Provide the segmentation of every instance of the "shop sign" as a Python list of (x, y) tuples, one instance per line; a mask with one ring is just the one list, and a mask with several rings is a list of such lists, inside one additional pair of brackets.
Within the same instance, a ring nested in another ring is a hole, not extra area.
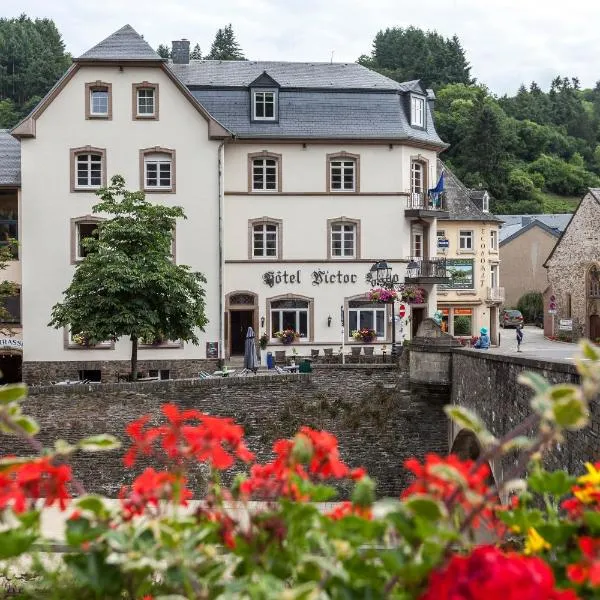
[[(336, 271), (322, 270), (318, 269), (311, 272), (307, 279), (315, 286), (319, 286), (323, 284), (355, 284), (358, 280), (358, 275), (354, 274), (342, 273), (340, 270)], [(301, 284), (305, 274), (299, 269), (295, 271), (281, 270), (265, 272), (262, 276), (263, 282), (270, 287), (282, 284)]]
[(568, 331), (572, 331), (573, 326), (572, 319), (560, 319), (559, 322), (559, 330)]
[(206, 358), (209, 359), (213, 359), (218, 358), (218, 342), (206, 342)]
[(474, 289), (474, 259), (446, 259), (446, 269), (451, 279), (451, 283), (438, 286), (445, 289)]
[(0, 338), (0, 348), (4, 348), (23, 349), (23, 341), (20, 339), (10, 337), (8, 338)]

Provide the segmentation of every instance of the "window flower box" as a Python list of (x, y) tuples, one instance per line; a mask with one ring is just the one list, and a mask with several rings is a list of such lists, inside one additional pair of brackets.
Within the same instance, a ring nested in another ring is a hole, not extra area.
[(280, 340), (283, 345), (289, 345), (296, 341), (300, 337), (299, 333), (291, 329), (285, 329), (287, 330), (278, 331), (273, 335)]
[(353, 339), (359, 342), (366, 343), (371, 343), (377, 336), (376, 330), (365, 328), (362, 329), (353, 331), (352, 334)]

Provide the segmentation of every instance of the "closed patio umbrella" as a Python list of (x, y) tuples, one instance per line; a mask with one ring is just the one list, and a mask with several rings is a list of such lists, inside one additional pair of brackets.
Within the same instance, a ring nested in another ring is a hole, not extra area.
[(255, 335), (252, 327), (248, 327), (245, 343), (244, 362), (244, 368), (253, 371), (255, 374), (257, 370), (257, 359), (255, 341)]

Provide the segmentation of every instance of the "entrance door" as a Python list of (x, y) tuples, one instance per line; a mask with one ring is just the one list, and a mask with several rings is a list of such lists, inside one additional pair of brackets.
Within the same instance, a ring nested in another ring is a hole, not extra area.
[(424, 307), (417, 308), (413, 305), (411, 308), (411, 312), (412, 316), (411, 321), (411, 338), (415, 338), (417, 334), (418, 328), (421, 323), (424, 319), (425, 311)]
[(230, 342), (231, 346), (230, 355), (244, 355), (246, 334), (249, 327), (253, 326), (254, 310), (230, 310)]
[(595, 343), (600, 338), (600, 315), (591, 315), (589, 319), (589, 339)]
[(12, 354), (14, 355), (0, 355), (0, 383), (4, 384), (21, 382), (22, 378), (21, 375), (22, 355)]

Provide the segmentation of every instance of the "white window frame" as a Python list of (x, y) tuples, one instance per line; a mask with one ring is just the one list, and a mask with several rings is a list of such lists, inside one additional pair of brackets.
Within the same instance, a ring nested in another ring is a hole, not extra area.
[[(276, 89), (261, 89), (252, 90), (252, 117), (254, 121), (276, 121), (278, 113), (278, 94)], [(265, 116), (266, 110), (268, 104), (273, 104), (273, 116)], [(257, 116), (257, 108), (260, 103), (263, 107), (263, 116)], [(270, 95), (271, 102), (268, 101), (267, 95)]]
[[(292, 298), (286, 299), (280, 298), (278, 299), (274, 299), (269, 302), (270, 331), (269, 334), (271, 339), (277, 339), (273, 337), (273, 331), (282, 330), (284, 327), (283, 313), (295, 313), (295, 319), (296, 327), (293, 329), (297, 332), (301, 334), (299, 326), (301, 313), (306, 313), (306, 333), (301, 337), (307, 340), (310, 338), (311, 326), (311, 303), (309, 300), (302, 298)], [(296, 302), (305, 302), (307, 307), (273, 308), (273, 304), (281, 301), (285, 302), (287, 299)], [(276, 312), (279, 316), (279, 329), (274, 328), (275, 322), (274, 315)]]
[[(104, 168), (104, 155), (93, 151), (76, 153), (74, 157), (75, 166), (74, 181), (74, 188), (78, 190), (87, 189), (98, 189), (102, 187)], [(81, 184), (80, 182), (79, 169), (80, 163), (85, 164), (87, 173), (86, 176), (87, 183)], [(99, 183), (92, 183), (92, 167), (95, 165), (99, 165)], [(99, 157), (99, 160), (92, 158), (93, 157)], [(85, 161), (81, 160), (85, 157), (87, 157)]]
[[(162, 152), (149, 152), (144, 154), (143, 162), (144, 160), (144, 190), (158, 190), (171, 191), (173, 188), (173, 158), (171, 154)], [(156, 185), (150, 184), (148, 182), (148, 165), (156, 165)], [(168, 164), (169, 168), (169, 185), (162, 185), (161, 167)]]
[(487, 192), (488, 191), (486, 191), (483, 196), (482, 201), (482, 212), (487, 213), (489, 212), (489, 196)]
[(494, 264), (490, 265), (490, 286), (492, 289), (500, 287), (499, 286), (499, 268), (497, 264)]
[(471, 230), (459, 230), (459, 252), (468, 253), (474, 253), (474, 232)]
[(490, 250), (494, 252), (498, 252), (498, 230), (494, 229), (490, 230)]
[[(89, 112), (91, 116), (98, 117), (109, 117), (110, 99), (110, 91), (107, 87), (90, 87)], [(94, 94), (104, 94), (106, 109), (103, 111), (95, 111)]]
[[(280, 233), (279, 228), (279, 224), (270, 222), (253, 223), (252, 230), (252, 257), (261, 259), (265, 258), (272, 259), (278, 259), (279, 237)], [(267, 242), (270, 235), (273, 237), (274, 245), (274, 254), (267, 254)], [(274, 230), (268, 232), (268, 228), (273, 228)], [(257, 238), (260, 243), (257, 248)]]
[[(156, 114), (156, 87), (136, 87), (136, 116), (144, 118), (154, 117)], [(140, 101), (143, 97), (145, 99), (152, 98), (152, 112), (140, 112)], [(142, 93), (146, 93), (151, 91), (151, 96), (142, 96)]]
[[(338, 157), (329, 159), (329, 170), (330, 192), (341, 193), (355, 192), (357, 187), (357, 160), (353, 158)], [(340, 187), (334, 187), (334, 173), (339, 170), (340, 183)], [(352, 174), (351, 187), (346, 187), (346, 176)]]
[[(351, 299), (348, 304), (348, 333), (347, 331), (348, 340), (353, 340), (352, 335), (352, 331), (360, 329), (360, 313), (363, 312), (367, 313), (371, 311), (373, 320), (373, 328), (377, 333), (377, 312), (383, 312), (383, 331), (381, 335), (376, 335), (376, 340), (383, 341), (387, 339), (387, 305), (383, 303), (377, 306), (370, 306), (365, 302), (365, 306), (351, 307), (350, 304), (352, 301)], [(356, 326), (352, 326), (352, 314), (356, 313)]]
[[(356, 258), (357, 236), (357, 227), (356, 223), (344, 222), (338, 221), (330, 224), (330, 255), (332, 259), (343, 259)], [(334, 236), (340, 244), (339, 253), (334, 248)], [(351, 251), (348, 251), (346, 247), (346, 242), (350, 240), (351, 242)]]
[(411, 126), (416, 127), (425, 127), (425, 109), (426, 107), (425, 103), (426, 101), (425, 97), (418, 95), (411, 95), (410, 105), (411, 107)]
[[(411, 163), (411, 193), (416, 194), (423, 195), (425, 192), (425, 164), (417, 160), (413, 160)], [(418, 173), (420, 180), (418, 185), (416, 184), (417, 178)]]
[[(264, 157), (257, 157), (252, 159), (252, 191), (263, 192), (278, 192), (279, 188), (278, 173), (279, 169), (278, 158), (270, 156), (266, 156)], [(270, 188), (267, 187), (267, 175), (269, 170), (273, 169), (274, 179), (274, 187)], [(262, 187), (256, 187), (255, 175), (257, 174), (257, 170), (262, 173)], [(267, 164), (267, 161), (271, 161), (275, 164), (271, 165)]]

